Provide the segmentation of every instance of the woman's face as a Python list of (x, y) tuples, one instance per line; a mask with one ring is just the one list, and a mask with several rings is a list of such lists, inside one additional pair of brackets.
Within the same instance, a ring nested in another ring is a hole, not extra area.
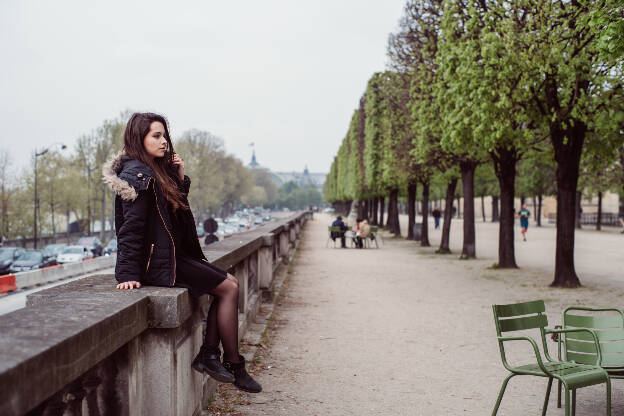
[(153, 158), (159, 158), (164, 156), (167, 149), (167, 141), (164, 136), (165, 131), (164, 126), (161, 122), (155, 121), (150, 124), (150, 130), (146, 136), (144, 137), (143, 146), (147, 153)]

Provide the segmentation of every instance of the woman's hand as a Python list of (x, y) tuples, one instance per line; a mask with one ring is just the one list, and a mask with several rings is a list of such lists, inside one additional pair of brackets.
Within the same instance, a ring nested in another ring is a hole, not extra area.
[(137, 289), (141, 287), (141, 286), (140, 282), (134, 281), (129, 281), (127, 282), (120, 283), (115, 287), (118, 289), (122, 290), (133, 289), (135, 286)]
[(173, 158), (173, 164), (178, 167), (178, 174), (181, 181), (184, 181), (184, 163), (183, 161), (178, 154), (174, 153)]

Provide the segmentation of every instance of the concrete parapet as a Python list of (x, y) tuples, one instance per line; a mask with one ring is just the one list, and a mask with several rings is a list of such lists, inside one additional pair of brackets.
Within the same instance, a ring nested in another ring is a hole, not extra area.
[(46, 268), (19, 273), (15, 275), (17, 289), (21, 289), (47, 283), (66, 278), (77, 276), (95, 271), (115, 266), (116, 256), (105, 256), (86, 261), (74, 263), (70, 263)]
[[(204, 318), (212, 300), (208, 295), (196, 300), (190, 297), (186, 289), (143, 286), (140, 290), (117, 291), (114, 275), (95, 275), (28, 295), (26, 308), (6, 314), (0, 322), (0, 415), (85, 414), (83, 409), (89, 409), (87, 414), (144, 415), (198, 415), (217, 385), (212, 380), (193, 371), (189, 365), (202, 343)], [(262, 291), (272, 286), (275, 271), (274, 260), (276, 251), (288, 258), (292, 217), (261, 226), (257, 229), (211, 245), (205, 254), (211, 262), (234, 273), (240, 281), (239, 312), (240, 337), (258, 312)], [(95, 261), (68, 265), (71, 270), (86, 272), (96, 265)], [(293, 216), (303, 224), (309, 216), (304, 212)]]

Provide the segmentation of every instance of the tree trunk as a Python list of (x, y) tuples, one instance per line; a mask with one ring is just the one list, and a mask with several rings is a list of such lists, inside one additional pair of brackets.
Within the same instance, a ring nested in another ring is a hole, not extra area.
[(542, 212), (542, 194), (539, 194), (538, 197), (538, 202), (537, 213), (536, 222), (538, 227), (540, 227), (542, 226), (541, 222)]
[(106, 218), (106, 191), (107, 191), (106, 187), (102, 186), (101, 210), (101, 220), (100, 241), (104, 242), (105, 238)]
[(499, 197), (497, 196), (492, 196), (492, 222), (498, 222), (499, 220)]
[(582, 210), (581, 206), (582, 196), (582, 192), (577, 190), (576, 192), (575, 215), (576, 218), (575, 223), (575, 227), (578, 229), (582, 229), (581, 221), (582, 217)]
[(426, 247), (430, 246), (428, 235), (428, 223), (429, 201), (430, 186), (429, 182), (423, 182), (422, 199), (422, 214), (421, 237), (421, 246)]
[(440, 246), (437, 252), (443, 254), (450, 253), (450, 230), (452, 218), (452, 214), (453, 200), (457, 183), (457, 178), (453, 178), (447, 185), (445, 203), (444, 216), (444, 220), (442, 230), (442, 234)]
[(481, 195), (481, 208), (483, 221), (485, 224), (486, 220), (485, 209), (484, 195)]
[(461, 200), (460, 196), (457, 196), (457, 219), (460, 219), (461, 217)]
[(600, 190), (598, 193), (598, 210), (596, 224), (596, 229), (600, 231), (601, 229), (601, 225), (602, 205), (602, 193)]
[(357, 201), (357, 218), (361, 219), (362, 220), (366, 218), (366, 213), (367, 209), (366, 205), (366, 201), (362, 200), (358, 200), (360, 201)]
[(1, 192), (2, 211), (1, 213), (2, 219), (2, 223), (0, 233), (0, 240), (4, 235), (5, 237), (6, 235), (8, 239), (7, 225), (8, 209), (7, 204), (6, 191), (4, 182), (2, 183)]
[(380, 198), (376, 197), (372, 199), (372, 225), (378, 225), (378, 213), (379, 203), (379, 199)]
[(555, 275), (551, 286), (564, 287), (577, 287), (581, 285), (580, 281), (576, 273), (574, 263), (574, 250), (577, 189), (578, 183), (580, 159), (586, 131), (586, 125), (577, 120), (574, 125), (568, 130), (567, 134), (558, 126), (551, 126), (550, 133), (555, 153), (555, 159), (557, 163), (556, 175), (557, 181), (556, 247), (555, 264)]
[(392, 212), (393, 208), (392, 197), (392, 192), (391, 190), (388, 199), (386, 221), (386, 228), (390, 233), (394, 233), (393, 228), (392, 230), (391, 218), (394, 214)]
[(515, 149), (498, 148), (493, 156), (496, 175), (499, 181), (501, 206), (501, 211), (499, 229), (499, 233), (498, 268), (518, 268), (515, 260), (514, 239), (514, 207), (515, 187), (516, 165), (518, 158)]
[(398, 188), (393, 188), (390, 192), (389, 198), (388, 217), (388, 228), (390, 232), (400, 237), (399, 213), (398, 206), (398, 196), (399, 192)]
[(379, 196), (379, 216), (378, 225), (382, 227), (383, 227), (384, 223), (384, 219), (385, 201), (385, 196), (381, 196), (380, 198)]
[(407, 205), (408, 211), (408, 221), (407, 240), (414, 240), (414, 234), (413, 230), (415, 222), (416, 212), (416, 193), (417, 187), (416, 183), (410, 183), (408, 186), (408, 197), (407, 201), (408, 207)]
[(463, 243), (461, 258), (466, 259), (476, 258), (475, 224), (474, 207), (474, 174), (477, 164), (473, 161), (465, 161), (460, 163), (460, 166), (462, 178), (462, 185), (464, 202)]
[(111, 225), (111, 229), (113, 232), (113, 236), (116, 236), (115, 231), (116, 227), (115, 220), (115, 196), (116, 196), (114, 192), (112, 194), (109, 190), (110, 202), (109, 210), (110, 216), (109, 221)]

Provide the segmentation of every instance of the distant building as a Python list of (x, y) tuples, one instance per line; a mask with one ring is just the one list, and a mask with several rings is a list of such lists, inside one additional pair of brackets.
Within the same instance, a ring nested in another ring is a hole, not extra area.
[(323, 173), (310, 173), (306, 164), (303, 172), (273, 172), (266, 168), (261, 166), (257, 161), (254, 148), (252, 152), (251, 162), (246, 166), (250, 169), (260, 169), (267, 170), (270, 174), (272, 179), (277, 186), (280, 187), (286, 183), (291, 181), (302, 187), (310, 185), (313, 185), (322, 191), (325, 180), (327, 174)]
[(258, 169), (262, 168), (257, 162), (255, 152), (255, 148), (252, 152), (252, 157), (251, 161), (248, 165), (248, 168), (253, 169)]

